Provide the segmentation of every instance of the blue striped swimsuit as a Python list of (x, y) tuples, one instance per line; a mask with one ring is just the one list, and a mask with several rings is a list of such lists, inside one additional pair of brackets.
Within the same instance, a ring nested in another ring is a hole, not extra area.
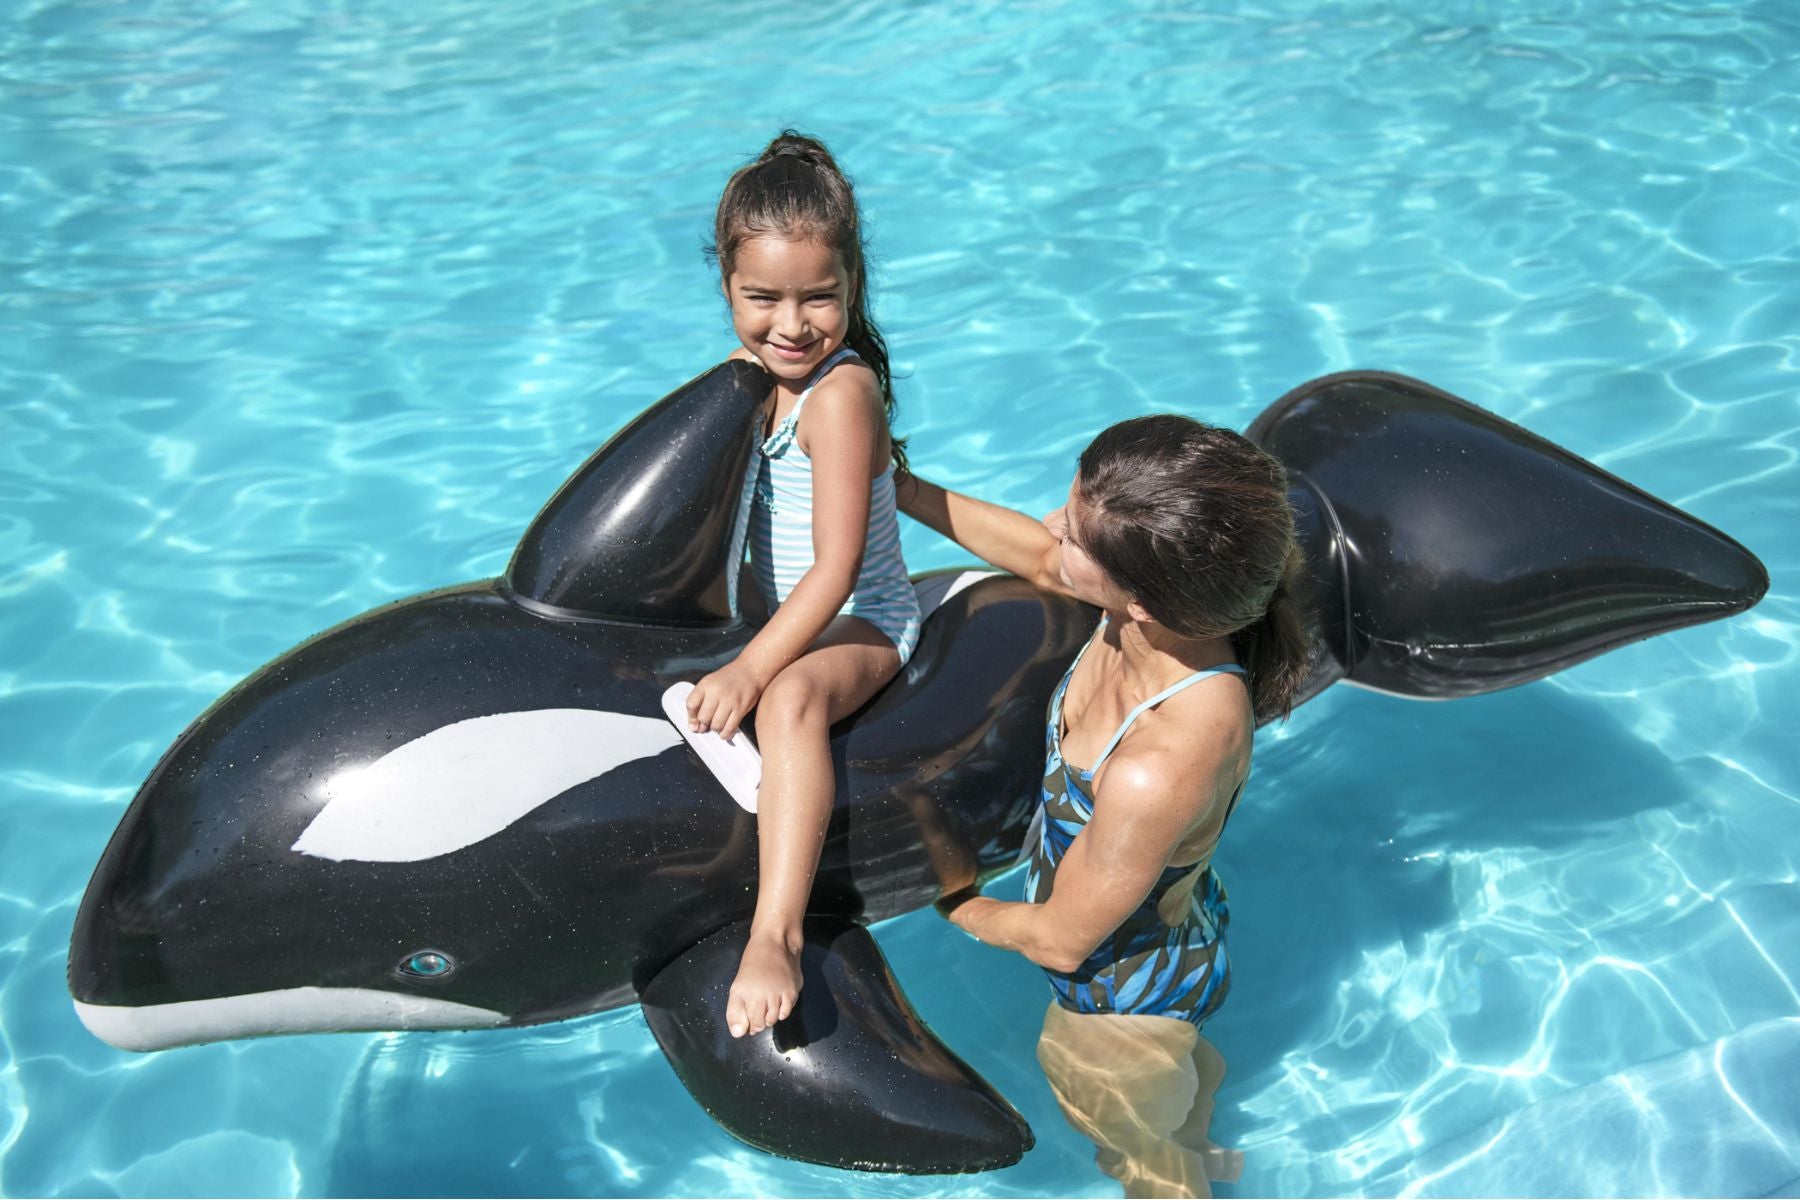
[[(1198, 863), (1166, 867), (1143, 901), (1074, 973), (1044, 969), (1061, 1007), (1079, 1013), (1118, 1013), (1168, 1016), (1201, 1024), (1221, 1007), (1229, 987), (1229, 966), (1224, 944), (1229, 912), (1224, 886), (1210, 867), (1211, 849)], [(1075, 668), (1086, 651), (1085, 645), (1052, 695), (1047, 719), (1046, 762), (1037, 839), (1033, 842), (1024, 895), (1031, 904), (1049, 900), (1060, 861), (1093, 816), (1092, 778), (1141, 713), (1202, 679), (1225, 672), (1245, 676), (1243, 668), (1233, 663), (1198, 671), (1132, 709), (1092, 767), (1084, 771), (1067, 764), (1061, 753), (1062, 701)], [(1242, 790), (1242, 784), (1227, 806), (1227, 820)]]
[[(855, 354), (842, 347), (821, 365), (789, 414), (762, 444), (754, 480), (748, 536), (754, 577), (772, 608), (784, 600), (814, 563), (812, 516), (813, 478), (811, 461), (795, 440), (803, 407), (817, 384), (832, 368)], [(901, 554), (892, 465), (871, 482), (868, 524), (863, 562), (851, 595), (839, 612), (869, 621), (896, 645), (903, 666), (916, 648), (921, 623), (920, 606)]]

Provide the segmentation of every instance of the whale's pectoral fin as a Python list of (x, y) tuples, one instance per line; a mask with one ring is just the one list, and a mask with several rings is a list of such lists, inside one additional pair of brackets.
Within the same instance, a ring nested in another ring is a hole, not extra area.
[(802, 962), (804, 984), (795, 1014), (764, 1033), (734, 1040), (725, 1026), (726, 998), (747, 938), (748, 921), (715, 933), (659, 972), (641, 992), (643, 1010), (654, 1036), (685, 1085), (708, 1113), (734, 1136), (766, 1152), (841, 1168), (912, 1173), (960, 1173), (1014, 1164), (1034, 1142), (1029, 1126), (1006, 1100), (931, 1034), (906, 1001), (869, 932), (844, 919), (808, 918)]

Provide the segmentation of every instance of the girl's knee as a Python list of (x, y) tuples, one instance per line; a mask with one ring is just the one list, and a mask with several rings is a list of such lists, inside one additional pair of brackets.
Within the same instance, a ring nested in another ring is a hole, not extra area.
[(827, 725), (829, 698), (826, 688), (818, 681), (802, 673), (789, 670), (778, 675), (765, 690), (758, 704), (759, 731), (765, 721), (784, 729)]

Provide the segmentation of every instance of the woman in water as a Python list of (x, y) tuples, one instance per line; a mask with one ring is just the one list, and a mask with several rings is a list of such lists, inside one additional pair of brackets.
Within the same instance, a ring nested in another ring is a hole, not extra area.
[(1099, 626), (1052, 696), (1046, 719), (1046, 764), (1024, 903), (999, 901), (967, 889), (940, 902), (946, 917), (983, 942), (1022, 953), (1044, 969), (1053, 991), (1038, 1056), (1070, 1122), (1098, 1144), (1097, 1162), (1133, 1195), (1207, 1195), (1209, 1179), (1235, 1179), (1238, 1162), (1205, 1139), (1223, 1060), (1198, 1032), (1228, 993), (1226, 894), (1210, 863), (1224, 827), (1245, 786), (1256, 723), (1286, 715), (1308, 668), (1309, 641), (1295, 589), (1300, 565), (1282, 465), (1240, 435), (1175, 415), (1128, 420), (1103, 432), (1083, 453), (1065, 505), (1042, 521), (905, 476), (899, 491), (901, 509), (999, 568), (1102, 609)]
[(828, 727), (863, 706), (905, 663), (917, 643), (921, 611), (900, 552), (892, 475), (904, 457), (888, 426), (894, 406), (886, 344), (869, 317), (863, 236), (852, 186), (821, 142), (786, 131), (728, 181), (717, 208), (713, 246), (739, 347), (730, 357), (758, 362), (775, 381), (755, 479), (749, 543), (754, 574), (772, 609), (772, 617), (733, 661), (698, 681), (686, 704), (690, 728), (731, 738), (754, 707), (763, 766), (758, 805), (760, 877), (749, 939), (727, 999), (727, 1025), (734, 1037), (755, 1033), (789, 1016), (800, 990), (801, 923), (835, 796)]

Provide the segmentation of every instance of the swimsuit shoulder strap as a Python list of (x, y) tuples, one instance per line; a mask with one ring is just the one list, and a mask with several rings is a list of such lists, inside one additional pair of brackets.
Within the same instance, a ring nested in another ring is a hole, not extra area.
[(797, 425), (802, 408), (820, 381), (836, 366), (847, 359), (855, 357), (855, 351), (847, 346), (840, 348), (825, 360), (811, 378), (786, 420)]
[(1076, 668), (1101, 631), (1105, 628), (1106, 619), (1103, 614), (1095, 632), (1078, 652), (1065, 673), (1054, 694), (1051, 710), (1051, 720), (1060, 727), (1063, 698), (1064, 694)]
[(1131, 710), (1088, 772), (1089, 776), (1097, 775), (1103, 763), (1117, 746), (1135, 720), (1144, 712), (1203, 679), (1219, 674), (1231, 673), (1248, 678), (1243, 668), (1236, 664), (1225, 664), (1220, 666), (1197, 671), (1139, 704)]

